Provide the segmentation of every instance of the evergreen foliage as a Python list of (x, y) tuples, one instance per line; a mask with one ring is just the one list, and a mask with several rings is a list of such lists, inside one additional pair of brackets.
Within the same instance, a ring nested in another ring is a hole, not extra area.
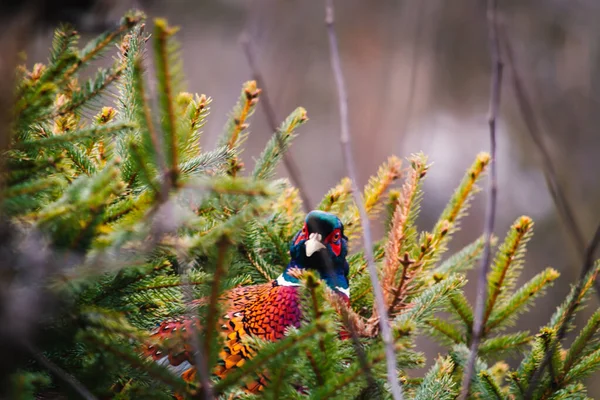
[[(169, 399), (175, 391), (186, 398), (200, 397), (199, 384), (188, 384), (161, 365), (143, 358), (140, 349), (149, 341), (149, 331), (164, 318), (185, 314), (197, 314), (205, 328), (197, 333), (199, 348), (211, 368), (223, 344), (218, 332), (219, 295), (229, 288), (274, 280), (289, 261), (288, 245), (303, 219), (298, 192), (285, 180), (273, 179), (275, 169), (308, 115), (302, 107), (291, 112), (265, 147), (253, 170), (246, 173), (241, 156), (249, 122), (262, 93), (253, 81), (245, 83), (216, 149), (201, 149), (198, 139), (210, 110), (210, 97), (185, 92), (174, 28), (159, 18), (153, 24), (152, 35), (147, 35), (142, 14), (130, 12), (117, 27), (78, 49), (78, 35), (69, 25), (57, 28), (47, 64), (20, 69), (10, 149), (3, 154), (1, 205), (3, 214), (22, 239), (31, 236), (61, 261), (43, 283), (55, 305), (41, 324), (32, 358), (14, 366), (9, 388), (11, 398), (27, 399), (59, 392), (75, 398), (74, 388), (47, 368), (40, 356), (66, 372), (100, 398)], [(407, 399), (453, 399), (458, 395), (473, 323), (473, 309), (463, 293), (466, 272), (480, 259), (484, 241), (473, 234), (474, 242), (452, 256), (446, 254), (448, 243), (465, 213), (490, 160), (487, 154), (478, 154), (430, 232), (418, 230), (416, 222), (423, 196), (422, 185), (430, 167), (424, 154), (415, 154), (403, 170), (400, 159), (391, 156), (365, 186), (363, 194), (369, 218), (386, 218), (387, 235), (373, 246), (396, 343), (397, 363)], [(354, 243), (350, 263), (351, 307), (336, 301), (316, 275), (302, 274), (305, 324), (274, 344), (249, 338), (255, 357), (213, 386), (218, 396), (247, 396), (239, 389), (243, 380), (266, 372), (270, 380), (262, 398), (386, 398), (384, 350), (379, 338), (378, 320), (363, 253)], [(484, 332), (471, 389), (472, 398), (520, 399), (524, 396), (531, 377), (551, 345), (559, 347), (533, 398), (538, 399), (586, 398), (583, 380), (600, 367), (600, 313), (596, 311), (568, 348), (555, 341), (560, 324), (571, 321), (566, 308), (571, 297), (582, 307), (599, 270), (598, 265), (588, 276), (582, 292), (573, 291), (538, 334), (508, 330), (559, 275), (549, 267), (518, 288), (518, 281), (534, 223), (528, 217), (518, 218), (498, 248), (489, 276)], [(362, 226), (347, 177), (325, 195), (318, 208), (339, 215), (350, 238), (357, 238)], [(412, 369), (425, 367), (425, 357), (415, 349), (415, 337), (428, 333), (448, 348), (420, 378), (411, 377)], [(117, 42), (116, 64), (82, 84), (78, 80), (79, 72)], [(157, 87), (156, 99), (147, 90), (147, 43), (151, 41)], [(513, 371), (501, 359), (508, 352), (523, 359)], [(353, 333), (353, 340), (340, 340), (340, 329)], [(393, 187), (404, 176), (400, 189)]]

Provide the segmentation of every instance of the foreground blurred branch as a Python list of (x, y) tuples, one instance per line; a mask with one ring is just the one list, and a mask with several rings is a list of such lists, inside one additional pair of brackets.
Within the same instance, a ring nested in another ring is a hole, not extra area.
[[(241, 44), (249, 66), (252, 72), (252, 79), (257, 82), (258, 87), (262, 89), (261, 95), (263, 108), (269, 127), (275, 134), (282, 152), (285, 147), (281, 134), (277, 125), (277, 118), (272, 104), (269, 97), (265, 80), (256, 62), (255, 55), (253, 51), (251, 41), (248, 33), (243, 33), (241, 37)], [(298, 190), (303, 203), (303, 208), (306, 213), (313, 208), (313, 204), (308, 196), (307, 191), (301, 180), (299, 169), (292, 156), (289, 152), (283, 152), (283, 162), (288, 173), (292, 183)]]
[(38, 362), (55, 376), (74, 390), (82, 399), (89, 400), (95, 400), (97, 399), (85, 386), (72, 376), (51, 361), (37, 349), (33, 345), (27, 344), (23, 345), (32, 356)]
[(491, 236), (493, 232), (495, 219), (497, 196), (496, 151), (496, 123), (500, 101), (503, 65), (500, 53), (498, 33), (497, 8), (497, 0), (488, 0), (487, 13), (489, 48), (492, 66), (490, 99), (488, 120), (490, 140), (490, 169), (488, 202), (486, 206), (486, 214), (484, 230), (484, 247), (479, 274), (478, 281), (476, 305), (472, 330), (470, 355), (464, 372), (460, 399), (465, 400), (468, 396), (476, 359), (485, 323), (484, 318), (488, 285), (488, 277), (491, 259)]
[[(211, 400), (215, 398), (211, 380), (210, 379), (210, 372), (208, 364), (208, 354), (206, 346), (201, 347), (199, 337), (198, 327), (195, 322), (190, 325), (190, 343), (193, 353), (193, 358), (198, 372), (196, 378), (202, 394), (202, 398), (206, 400)], [(188, 264), (182, 275), (182, 291), (184, 303), (186, 304), (186, 315), (191, 321), (195, 321), (196, 313), (192, 305), (194, 300), (193, 287), (190, 282), (189, 273), (193, 266)], [(213, 326), (209, 325), (206, 330), (205, 334), (210, 333)], [(218, 288), (217, 284), (214, 288)]]
[(399, 400), (403, 398), (401, 388), (397, 376), (395, 350), (382, 290), (380, 284), (374, 260), (369, 218), (366, 212), (363, 200), (358, 189), (354, 161), (352, 155), (349, 122), (347, 94), (341, 66), (338, 44), (334, 24), (334, 9), (333, 0), (325, 0), (326, 14), (326, 25), (329, 41), (331, 65), (336, 84), (338, 94), (340, 118), (340, 139), (345, 167), (352, 184), (352, 193), (359, 212), (362, 228), (364, 252), (374, 293), (376, 308), (380, 317), (379, 322), (382, 338), (385, 348), (387, 367), (387, 379), (391, 389), (393, 398)]

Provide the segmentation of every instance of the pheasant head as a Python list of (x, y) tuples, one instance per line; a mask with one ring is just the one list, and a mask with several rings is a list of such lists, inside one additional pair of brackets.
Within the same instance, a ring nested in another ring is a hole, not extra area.
[(288, 273), (292, 268), (309, 269), (316, 271), (327, 285), (347, 301), (349, 300), (349, 283), (348, 278), (349, 266), (346, 258), (348, 251), (348, 240), (344, 233), (344, 226), (338, 217), (333, 214), (321, 211), (312, 211), (306, 217), (302, 228), (293, 238), (290, 247), (291, 260), (285, 271), (278, 280), (279, 284), (295, 285), (299, 280)]

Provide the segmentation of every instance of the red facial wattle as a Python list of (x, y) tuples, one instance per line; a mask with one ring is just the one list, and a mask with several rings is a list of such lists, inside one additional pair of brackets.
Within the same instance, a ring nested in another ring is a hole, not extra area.
[(308, 238), (308, 229), (306, 224), (304, 224), (304, 225), (301, 232), (300, 233), (297, 237), (294, 243), (295, 246), (303, 240), (307, 240)]
[(342, 247), (341, 246), (341, 233), (340, 229), (334, 229), (327, 237), (324, 242), (329, 245), (333, 252), (336, 256), (340, 256)]

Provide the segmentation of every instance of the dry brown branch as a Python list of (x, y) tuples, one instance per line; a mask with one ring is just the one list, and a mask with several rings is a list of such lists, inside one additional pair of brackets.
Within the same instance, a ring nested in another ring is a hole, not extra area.
[(483, 332), (488, 280), (491, 258), (491, 243), (495, 219), (497, 194), (496, 159), (496, 122), (500, 100), (503, 64), (500, 52), (498, 34), (497, 11), (497, 0), (488, 0), (487, 7), (487, 19), (489, 48), (492, 66), (491, 81), (491, 88), (488, 120), (490, 139), (490, 169), (488, 202), (486, 206), (486, 213), (484, 229), (484, 246), (478, 280), (476, 304), (471, 339), (470, 354), (464, 372), (461, 389), (460, 399), (465, 400), (469, 393), (471, 381), (473, 374), (479, 346)]
[[(416, 198), (420, 180), (424, 177), (427, 167), (422, 164), (418, 157), (416, 157), (411, 160), (412, 167), (410, 173), (402, 187), (401, 196), (400, 200), (396, 207), (393, 217), (390, 232), (390, 236), (385, 248), (385, 263), (383, 273), (383, 288), (388, 297), (387, 302), (389, 315), (393, 316), (398, 304), (406, 295), (406, 289), (418, 269), (413, 267), (423, 265), (410, 259), (407, 253), (404, 253), (401, 259), (402, 244), (405, 238), (407, 226), (412, 208)], [(400, 267), (402, 267), (400, 279), (397, 284), (396, 281)]]
[(403, 399), (401, 387), (398, 380), (394, 344), (386, 310), (385, 303), (374, 260), (369, 219), (360, 193), (357, 186), (355, 167), (351, 149), (347, 94), (341, 66), (338, 44), (334, 24), (334, 9), (333, 0), (325, 0), (326, 17), (325, 21), (328, 35), (332, 70), (335, 79), (338, 95), (341, 128), (340, 139), (345, 167), (352, 184), (354, 199), (359, 211), (362, 227), (364, 251), (373, 288), (376, 306), (381, 317), (379, 321), (382, 339), (384, 343), (387, 369), (387, 378), (394, 399), (399, 400)]

